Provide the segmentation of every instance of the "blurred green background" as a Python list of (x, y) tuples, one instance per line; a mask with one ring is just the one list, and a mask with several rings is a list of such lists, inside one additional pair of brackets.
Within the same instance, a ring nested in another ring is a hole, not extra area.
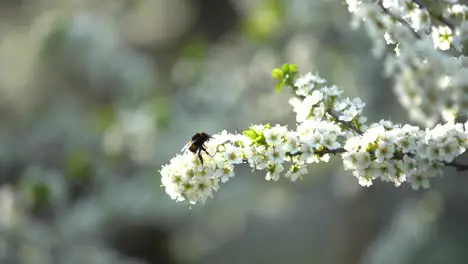
[(392, 92), (391, 81), (383, 77), (382, 63), (371, 56), (372, 46), (363, 31), (350, 29), (350, 17), (343, 2), (333, 0), (0, 0), (0, 264), (109, 263), (307, 263), (340, 264), (468, 263), (468, 210), (466, 204), (468, 197), (466, 175), (447, 170), (443, 179), (437, 179), (430, 191), (414, 191), (408, 186), (397, 188), (383, 184), (361, 189), (350, 172), (344, 172), (338, 157), (331, 163), (309, 167), (310, 174), (299, 182), (265, 182), (263, 174), (251, 172), (247, 166), (238, 167), (235, 178), (221, 187), (219, 193), (204, 205), (190, 206), (172, 201), (160, 186), (159, 168), (175, 155), (195, 132), (241, 131), (251, 124), (263, 123), (295, 125), (295, 118), (288, 103), (290, 93), (273, 93), (274, 81), (270, 76), (272, 69), (284, 63), (296, 63), (300, 70), (316, 72), (344, 89), (349, 96), (359, 96), (368, 104), (365, 113), (373, 121), (391, 119), (396, 122), (409, 122)]

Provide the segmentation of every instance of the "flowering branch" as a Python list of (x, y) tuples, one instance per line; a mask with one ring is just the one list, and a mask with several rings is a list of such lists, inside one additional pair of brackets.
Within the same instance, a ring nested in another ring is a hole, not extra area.
[[(394, 89), (401, 104), (409, 111), (409, 117), (427, 127), (433, 126), (441, 120), (453, 122), (468, 112), (468, 79), (467, 68), (468, 64), (465, 56), (461, 55), (463, 45), (468, 39), (468, 7), (453, 1), (431, 1), (411, 0), (346, 0), (349, 10), (353, 15), (355, 24), (363, 24), (374, 43), (374, 54), (381, 57), (385, 54), (384, 61), (387, 75), (394, 77), (395, 82)], [(444, 52), (453, 48), (455, 52), (449, 53)], [(395, 52), (389, 52), (388, 46), (393, 48)]]
[(464, 152), (468, 144), (467, 124), (449, 123), (423, 130), (418, 127), (407, 125), (394, 125), (389, 121), (367, 124), (367, 118), (361, 114), (365, 104), (358, 98), (342, 97), (342, 90), (316, 75), (309, 73), (300, 76), (296, 66), (287, 64), (280, 69), (275, 69), (272, 76), (278, 80), (276, 91), (286, 86), (291, 88), (295, 96), (289, 101), (296, 115), (297, 127), (289, 130), (286, 126), (254, 125), (240, 134), (231, 134), (224, 131), (214, 135), (204, 145), (210, 155), (202, 153), (203, 163), (199, 160), (198, 156), (190, 152), (179, 153), (166, 165), (161, 168), (162, 181), (167, 193), (176, 201), (187, 200), (191, 203), (203, 202), (219, 190), (220, 184), (229, 181), (234, 175), (234, 167), (239, 164), (246, 163), (254, 170), (266, 171), (265, 180), (276, 181), (282, 176), (294, 181), (308, 173), (307, 166), (313, 163), (328, 162), (331, 155), (340, 156), (345, 170), (350, 170), (362, 186), (370, 186), (377, 179), (399, 186), (404, 183), (410, 183), (415, 190), (420, 187), (428, 188), (430, 179), (441, 174), (443, 166), (451, 166), (464, 171), (468, 166), (457, 164), (454, 160)]

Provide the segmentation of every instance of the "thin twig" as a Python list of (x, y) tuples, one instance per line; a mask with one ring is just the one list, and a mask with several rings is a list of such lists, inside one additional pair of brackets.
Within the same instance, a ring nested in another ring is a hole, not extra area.
[(378, 5), (379, 5), (383, 12), (399, 22), (409, 29), (416, 38), (421, 39), (421, 37), (412, 27), (407, 21), (402, 18), (397, 16), (389, 11), (388, 9), (384, 7), (382, 1), (379, 1)]
[(364, 133), (351, 122), (344, 121), (339, 119), (339, 118), (334, 112), (330, 110), (326, 112), (331, 116), (331, 117), (335, 119), (336, 122), (340, 123), (349, 129), (353, 131), (362, 136), (363, 134)]
[(449, 167), (453, 167), (458, 171), (463, 171), (468, 170), (468, 165), (466, 164), (461, 164), (457, 162), (453, 161), (449, 163), (445, 163), (445, 165)]
[(435, 18), (435, 19), (449, 27), (452, 31), (455, 29), (455, 25), (441, 14), (436, 14), (429, 9), (419, 0), (412, 0), (415, 4), (419, 6), (419, 8), (427, 10), (431, 17)]

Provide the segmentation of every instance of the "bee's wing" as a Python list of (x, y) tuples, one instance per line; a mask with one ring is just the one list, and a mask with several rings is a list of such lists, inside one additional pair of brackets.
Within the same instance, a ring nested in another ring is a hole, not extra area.
[(184, 152), (186, 152), (191, 145), (192, 143), (192, 141), (189, 141), (182, 149), (181, 151)]

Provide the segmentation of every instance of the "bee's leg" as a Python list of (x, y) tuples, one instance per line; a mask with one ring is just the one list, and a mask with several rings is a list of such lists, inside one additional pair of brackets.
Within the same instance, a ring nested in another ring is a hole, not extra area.
[(208, 155), (211, 157), (213, 157), (213, 156), (209, 154), (209, 153), (204, 146), (201, 146), (200, 151), (202, 150)]
[(202, 166), (203, 166), (203, 158), (201, 154), (201, 152), (202, 148), (199, 148), (197, 152), (198, 156)]

